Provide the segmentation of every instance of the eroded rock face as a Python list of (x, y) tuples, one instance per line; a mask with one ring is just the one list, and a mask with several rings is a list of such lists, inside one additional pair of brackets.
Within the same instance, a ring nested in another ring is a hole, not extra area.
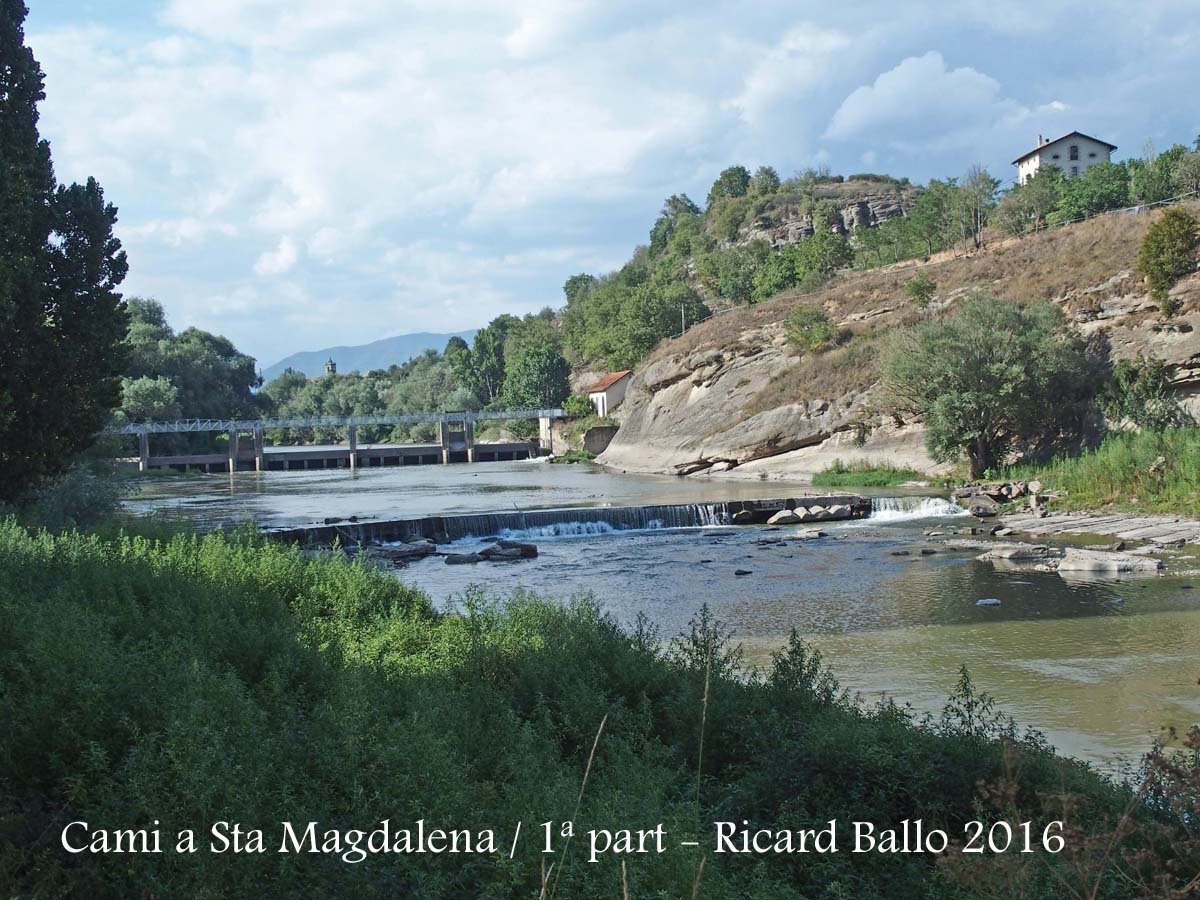
[[(832, 224), (833, 230), (846, 235), (859, 227), (874, 227), (889, 219), (903, 215), (907, 206), (911, 206), (913, 199), (899, 190), (878, 189), (868, 191), (857, 197), (833, 201), (840, 204)], [(801, 206), (775, 206), (742, 229), (736, 243), (745, 243), (757, 239), (764, 239), (776, 247), (798, 242), (812, 236), (815, 230), (812, 214), (803, 212)]]
[(752, 414), (746, 406), (769, 385), (773, 377), (792, 364), (779, 329), (757, 329), (740, 335), (723, 350), (714, 349), (664, 358), (635, 373), (621, 409), (621, 428), (599, 461), (607, 465), (637, 471), (673, 471), (675, 467), (697, 459), (720, 459), (727, 470), (731, 459), (741, 464), (823, 442), (832, 434), (850, 428), (860, 417), (865, 395), (844, 397), (834, 401), (822, 399), (790, 403)]

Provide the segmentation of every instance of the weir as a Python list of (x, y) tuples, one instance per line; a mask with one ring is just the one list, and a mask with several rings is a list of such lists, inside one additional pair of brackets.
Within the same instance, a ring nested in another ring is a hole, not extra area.
[(279, 540), (317, 546), (395, 541), (418, 537), (441, 541), (506, 534), (530, 537), (616, 531), (732, 525), (734, 516), (743, 513), (746, 524), (763, 524), (776, 512), (812, 505), (849, 507), (850, 514), (821, 520), (862, 518), (870, 514), (873, 505), (869, 499), (856, 495), (813, 495), (789, 498), (723, 501), (712, 503), (522, 510), (362, 522), (340, 522), (311, 526), (265, 530), (265, 534)]

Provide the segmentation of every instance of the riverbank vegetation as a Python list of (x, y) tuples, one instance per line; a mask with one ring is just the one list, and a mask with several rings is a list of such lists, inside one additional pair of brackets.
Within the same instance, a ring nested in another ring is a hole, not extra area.
[(929, 475), (910, 469), (869, 463), (864, 461), (846, 463), (836, 459), (829, 467), (813, 475), (812, 484), (819, 487), (879, 487), (896, 486), (911, 482), (929, 483), (932, 479)]
[(1196, 516), (1200, 510), (1200, 427), (1185, 427), (1163, 430), (1125, 431), (1109, 433), (1097, 449), (1077, 455), (1059, 457), (1046, 464), (1022, 465), (1005, 470), (1005, 480), (1039, 480), (1047, 490), (1061, 494), (1053, 503), (1055, 509), (1090, 510), (1114, 509), (1132, 512), (1157, 513)]
[[(1039, 836), (1046, 822), (1067, 815), (1067, 851), (1024, 856), (1016, 879), (1025, 897), (1062, 896), (1063, 886), (1103, 881), (1110, 897), (1136, 896), (1142, 884), (1165, 892), (1182, 884), (1198, 850), (1183, 839), (1179, 816), (1197, 814), (1168, 772), (1153, 770), (1140, 794), (1110, 784), (1080, 764), (1056, 757), (1036, 735), (1019, 735), (966, 680), (940, 719), (921, 719), (893, 704), (865, 707), (843, 693), (810, 649), (794, 638), (766, 673), (750, 673), (707, 614), (667, 645), (643, 624), (623, 630), (586, 599), (563, 606), (519, 594), (500, 604), (472, 591), (456, 613), (435, 613), (424, 595), (362, 561), (306, 555), (247, 533), (162, 536), (28, 533), (10, 519), (0, 529), (0, 754), (0, 883), (31, 896), (223, 895), (537, 896), (545, 882), (561, 896), (619, 896), (623, 879), (631, 896), (698, 896), (977, 897), (974, 886), (1005, 874), (1006, 859), (876, 854), (711, 854), (715, 819), (771, 829), (815, 828), (838, 818), (844, 851), (852, 819), (891, 828), (916, 817), (961, 839), (966, 820), (1033, 818)], [(379, 856), (348, 864), (336, 853), (278, 854), (281, 822), (368, 831), (384, 819), (400, 827), (496, 829), (498, 851), (490, 854)], [(72, 820), (110, 828), (153, 827), (155, 819), (171, 847), (161, 855), (67, 855), (60, 847), (60, 831)], [(586, 862), (585, 828), (652, 828), (662, 822), (671, 838), (665, 853)], [(265, 854), (210, 854), (208, 827), (219, 820), (269, 834)], [(574, 843), (543, 859), (539, 823), (573, 818), (580, 831)], [(198, 852), (172, 853), (177, 830), (197, 828)], [(526, 827), (513, 859), (507, 855), (518, 820)], [(1119, 830), (1109, 853), (1092, 850)]]

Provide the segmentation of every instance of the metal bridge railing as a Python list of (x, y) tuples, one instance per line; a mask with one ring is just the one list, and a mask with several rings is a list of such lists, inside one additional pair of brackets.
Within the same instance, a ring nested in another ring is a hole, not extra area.
[(561, 408), (484, 411), (362, 415), (354, 416), (315, 416), (277, 417), (257, 419), (185, 419), (159, 422), (133, 423), (105, 428), (105, 433), (119, 435), (245, 431), (291, 428), (314, 428), (431, 423), (447, 422), (452, 423), (488, 421), (503, 421), (542, 418), (565, 418), (567, 413)]

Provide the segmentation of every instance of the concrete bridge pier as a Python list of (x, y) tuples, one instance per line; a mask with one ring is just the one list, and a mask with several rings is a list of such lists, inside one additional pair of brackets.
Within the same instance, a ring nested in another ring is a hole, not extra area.
[(237, 471), (238, 447), (239, 431), (235, 428), (229, 430), (228, 453), (228, 472), (232, 474)]
[(348, 429), (349, 455), (349, 466), (352, 471), (356, 470), (358, 465), (357, 436), (357, 426), (349, 424)]
[(553, 420), (549, 417), (539, 417), (539, 444), (541, 449), (549, 453), (553, 453)]
[(468, 419), (463, 422), (463, 431), (466, 448), (467, 460), (470, 464), (475, 462), (475, 452), (473, 428), (473, 421)]
[(441, 457), (442, 464), (449, 464), (450, 460), (450, 432), (449, 423), (444, 416), (439, 423), (439, 438)]
[(266, 470), (265, 462), (264, 433), (262, 427), (256, 427), (253, 431), (253, 438), (255, 465), (255, 472), (262, 472)]
[(149, 433), (144, 431), (139, 434), (139, 455), (138, 472), (145, 472), (148, 470), (150, 457), (149, 448)]

